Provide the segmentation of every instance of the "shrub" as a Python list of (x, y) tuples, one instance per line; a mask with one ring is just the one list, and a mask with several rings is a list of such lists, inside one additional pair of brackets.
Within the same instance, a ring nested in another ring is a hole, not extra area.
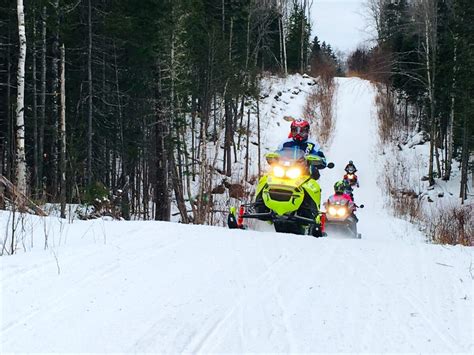
[(303, 115), (305, 119), (312, 123), (312, 127), (315, 127), (315, 133), (318, 138), (318, 140), (322, 145), (327, 147), (330, 143), (335, 127), (335, 119), (333, 111), (333, 105), (335, 86), (333, 77), (326, 75), (328, 76), (321, 76), (318, 81), (318, 85), (313, 88), (312, 92), (308, 95), (304, 109)]
[(474, 246), (474, 210), (473, 205), (465, 205), (461, 206), (452, 206), (439, 211), (433, 216), (426, 218), (426, 222), (429, 226), (428, 230), (431, 240), (436, 243), (453, 245), (460, 244), (467, 246)]

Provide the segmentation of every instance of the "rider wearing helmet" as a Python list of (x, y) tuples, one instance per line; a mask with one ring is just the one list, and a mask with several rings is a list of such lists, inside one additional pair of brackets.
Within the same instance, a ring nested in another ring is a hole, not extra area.
[(356, 206), (351, 195), (348, 194), (347, 189), (347, 185), (345, 181), (343, 180), (339, 180), (341, 181), (337, 181), (334, 185), (334, 195), (331, 195), (328, 199), (328, 200), (327, 204), (331, 205), (332, 204), (344, 202), (352, 212), (353, 216), (357, 219), (357, 218), (354, 213), (354, 211)]
[(334, 202), (340, 200), (345, 200), (349, 201), (353, 204), (353, 200), (351, 197), (347, 192), (347, 188), (346, 183), (342, 180), (338, 181), (334, 184), (334, 195), (330, 196), (328, 201), (329, 203)]
[(312, 155), (317, 156), (321, 158), (319, 162), (315, 166), (311, 166), (311, 174), (313, 178), (317, 180), (320, 176), (318, 170), (326, 168), (326, 159), (318, 144), (312, 141), (308, 140), (310, 127), (309, 122), (305, 120), (300, 118), (292, 121), (290, 128), (290, 133), (288, 139), (279, 146), (278, 151), (280, 151), (286, 148), (290, 148), (297, 147), (305, 152), (305, 155)]
[(341, 195), (345, 193), (346, 189), (346, 185), (344, 181), (342, 180), (338, 181), (334, 184), (334, 193), (337, 195)]
[(351, 159), (348, 164), (346, 166), (344, 170), (347, 172), (345, 173), (351, 174), (355, 174), (356, 171), (357, 173), (357, 169), (353, 163), (353, 162)]
[(346, 165), (345, 169), (346, 175), (344, 175), (344, 179), (347, 179), (347, 183), (351, 186), (350, 190), (352, 193), (352, 186), (354, 185), (358, 187), (360, 186), (358, 178), (356, 174), (357, 170), (351, 159), (347, 165)]

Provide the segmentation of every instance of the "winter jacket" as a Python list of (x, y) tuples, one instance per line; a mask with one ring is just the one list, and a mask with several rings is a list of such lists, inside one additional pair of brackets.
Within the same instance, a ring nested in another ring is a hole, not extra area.
[(286, 149), (291, 148), (297, 147), (305, 152), (305, 155), (313, 155), (318, 156), (322, 158), (322, 166), (318, 166), (318, 169), (323, 169), (327, 166), (326, 159), (324, 153), (320, 150), (320, 146), (316, 143), (312, 141), (307, 140), (300, 142), (294, 140), (290, 138), (288, 139), (279, 146), (277, 152), (281, 151), (286, 148)]

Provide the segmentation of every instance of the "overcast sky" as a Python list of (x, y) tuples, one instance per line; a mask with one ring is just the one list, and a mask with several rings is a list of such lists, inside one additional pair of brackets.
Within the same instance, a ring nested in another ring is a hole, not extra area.
[(312, 41), (315, 35), (317, 35), (321, 43), (324, 41), (333, 47), (345, 52), (352, 51), (357, 47), (359, 43), (366, 42), (371, 37), (367, 27), (366, 10), (364, 5), (367, 0), (313, 0), (311, 24), (312, 24)]

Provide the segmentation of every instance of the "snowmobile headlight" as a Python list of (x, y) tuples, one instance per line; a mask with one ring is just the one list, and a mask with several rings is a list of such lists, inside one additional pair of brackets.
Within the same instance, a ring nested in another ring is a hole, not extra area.
[(340, 218), (341, 217), (345, 216), (347, 212), (346, 209), (347, 208), (340, 208), (337, 210), (337, 214)]
[(331, 206), (328, 210), (329, 214), (334, 216), (337, 215), (337, 211), (338, 211), (336, 208)]
[(348, 176), (348, 179), (351, 179), (351, 181), (354, 177), (354, 175), (352, 174), (348, 174), (347, 178)]
[(280, 166), (274, 166), (273, 169), (273, 175), (276, 177), (280, 177), (278, 178), (284, 177), (285, 173), (285, 169)]
[(295, 179), (299, 177), (301, 174), (301, 170), (298, 168), (292, 168), (286, 171), (286, 176), (291, 179)]

